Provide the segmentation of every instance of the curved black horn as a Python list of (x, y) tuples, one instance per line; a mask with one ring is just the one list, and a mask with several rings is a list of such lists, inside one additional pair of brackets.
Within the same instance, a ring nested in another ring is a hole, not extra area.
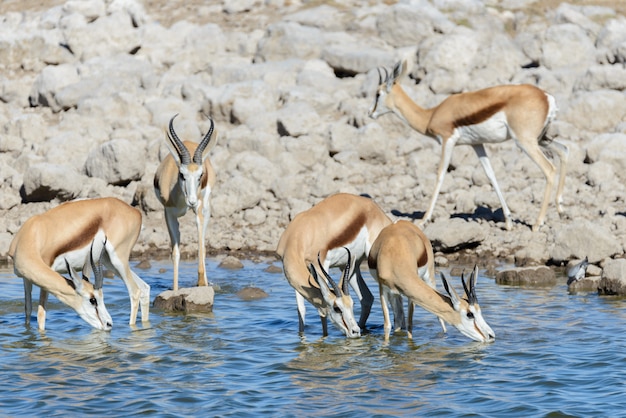
[(347, 261), (341, 280), (341, 286), (344, 294), (348, 294), (349, 291), (348, 286), (349, 281), (351, 274), (352, 267), (351, 258), (351, 254), (350, 250), (346, 247), (342, 247), (347, 251), (348, 259), (347, 257)]
[(377, 70), (379, 77), (379, 81), (378, 85), (383, 84), (383, 77), (382, 72), (380, 67), (378, 67)]
[(102, 258), (105, 251), (105, 247), (107, 242), (106, 236), (105, 238), (102, 249), (97, 262), (94, 261), (93, 256), (93, 241), (91, 246), (90, 255), (90, 261), (92, 269), (94, 273), (94, 289), (98, 290), (103, 288), (103, 282), (104, 278), (102, 268)]
[(181, 164), (186, 165), (190, 164), (191, 160), (189, 152), (185, 146), (177, 135), (174, 130), (173, 123), (174, 120), (178, 114), (175, 114), (171, 119), (169, 123), (169, 135), (170, 141), (175, 148), (178, 154), (181, 161)]
[(461, 281), (469, 304), (472, 305), (476, 303), (475, 293), (472, 291), (474, 291), (473, 286), (474, 288), (474, 272), (472, 272), (470, 276), (469, 283), (469, 288), (467, 285), (464, 278), (464, 273), (462, 273)]
[(478, 277), (477, 278), (478, 272), (478, 268), (476, 264), (470, 278), (470, 291), (473, 303), (477, 303), (477, 298), (476, 294), (475, 287)]
[(209, 119), (211, 124), (208, 132), (203, 138), (196, 149), (193, 158), (193, 162), (199, 165), (203, 164), (202, 163), (202, 155), (207, 146), (211, 139), (214, 128), (214, 123), (212, 119)]
[(342, 294), (341, 290), (334, 280), (333, 280), (323, 266), (320, 259), (320, 254), (318, 251), (318, 265), (319, 265), (322, 272), (332, 287), (336, 296), (341, 299)]

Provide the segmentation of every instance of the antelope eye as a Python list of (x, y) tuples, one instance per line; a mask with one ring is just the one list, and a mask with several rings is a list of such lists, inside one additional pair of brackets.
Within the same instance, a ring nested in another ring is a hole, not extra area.
[(97, 304), (97, 301), (95, 297), (91, 297), (89, 300), (90, 303), (94, 306), (98, 305)]
[(341, 313), (341, 310), (336, 304), (333, 308), (333, 310), (337, 313)]
[(467, 318), (472, 319), (474, 319), (475, 316), (474, 315), (472, 312), (468, 312), (467, 314)]

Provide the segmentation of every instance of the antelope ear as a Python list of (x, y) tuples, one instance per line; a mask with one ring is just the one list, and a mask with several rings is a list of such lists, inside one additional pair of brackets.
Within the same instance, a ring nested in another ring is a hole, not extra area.
[(72, 267), (69, 263), (67, 259), (65, 259), (66, 269), (70, 278), (65, 278), (69, 285), (73, 287), (75, 289), (77, 293), (80, 293), (83, 287), (83, 280)]
[(315, 267), (313, 263), (309, 264), (309, 271), (313, 279), (320, 289), (321, 292), (324, 300), (327, 301), (331, 300), (330, 294), (331, 292), (326, 282), (322, 279), (320, 280), (315, 268)]
[(165, 142), (169, 152), (174, 159), (175, 163), (179, 168), (181, 164), (181, 160), (180, 157), (176, 148), (172, 142), (170, 135), (166, 132), (165, 137)]

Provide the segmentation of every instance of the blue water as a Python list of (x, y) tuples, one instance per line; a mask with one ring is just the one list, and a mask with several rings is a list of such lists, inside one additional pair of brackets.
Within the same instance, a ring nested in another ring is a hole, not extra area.
[[(467, 339), (451, 326), (444, 335), (434, 316), (417, 308), (413, 342), (400, 332), (384, 344), (381, 311), (377, 301), (368, 322), (369, 332), (359, 339), (347, 340), (331, 325), (328, 338), (321, 338), (321, 327), (315, 311), (309, 306), (305, 336), (299, 336), (295, 299), (282, 274), (264, 272), (273, 259), (255, 263), (246, 260), (244, 270), (220, 269), (215, 259), (207, 265), (209, 277), (218, 286), (213, 313), (187, 316), (152, 310), (149, 325), (127, 326), (129, 301), (120, 279), (105, 279), (105, 301), (115, 323), (111, 333), (93, 330), (68, 308), (51, 296), (45, 332), (24, 326), (22, 282), (6, 269), (0, 271), (0, 416), (63, 416), (85, 414), (101, 416), (140, 415), (175, 416), (390, 416), (616, 416), (625, 414), (626, 324), (624, 300), (594, 295), (569, 295), (564, 280), (552, 288), (524, 288), (497, 285), (492, 278), (481, 276), (477, 290), (484, 316), (497, 335), (494, 344), (480, 344)], [(169, 261), (154, 262), (148, 270), (135, 269), (152, 287), (152, 298), (172, 285)], [(260, 287), (270, 295), (264, 299), (245, 302), (234, 293), (246, 286)], [(195, 284), (194, 263), (183, 263), (181, 286)], [(369, 274), (364, 274), (374, 294), (378, 293)]]

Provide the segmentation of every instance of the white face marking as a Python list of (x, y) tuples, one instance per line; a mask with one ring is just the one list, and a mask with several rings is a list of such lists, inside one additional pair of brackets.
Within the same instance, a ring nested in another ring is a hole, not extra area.
[(473, 340), (480, 342), (489, 342), (495, 340), (495, 334), (483, 318), (479, 306), (475, 305), (469, 305), (468, 310), (462, 309), (459, 312), (461, 318), (461, 322), (456, 327), (462, 334)]
[(194, 164), (193, 167), (186, 165), (180, 165), (179, 170), (180, 175), (179, 180), (184, 196), (185, 194), (186, 205), (193, 210), (196, 211), (199, 202), (198, 197), (200, 189), (200, 183), (203, 172), (202, 171), (202, 167)]

